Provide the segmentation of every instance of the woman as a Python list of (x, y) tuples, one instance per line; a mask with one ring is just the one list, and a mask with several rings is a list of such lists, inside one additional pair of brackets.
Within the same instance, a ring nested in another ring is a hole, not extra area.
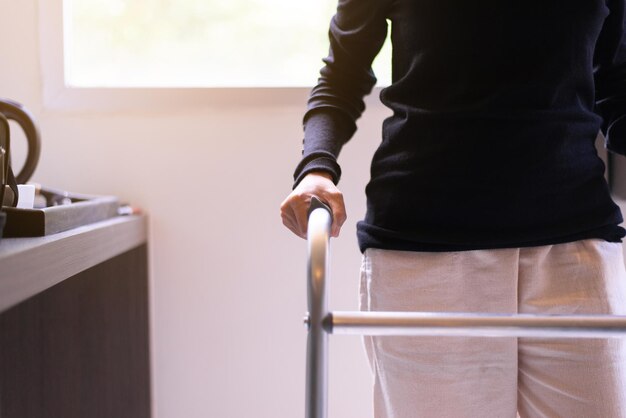
[[(303, 157), (295, 172), (295, 188), (280, 207), (284, 225), (301, 237), (306, 237), (306, 209), (313, 194), (330, 205), (335, 216), (331, 234), (336, 237), (346, 217), (342, 196), (336, 186), (341, 173), (336, 157), (357, 128), (355, 122), (364, 110), (363, 98), (376, 83), (370, 65), (383, 43), (390, 20), (393, 50), (391, 86), (382, 91), (380, 100), (394, 112), (383, 124), (382, 142), (373, 157), (365, 220), (358, 223), (358, 240), (362, 253), (361, 306), (362, 310), (483, 312), (517, 314), (626, 314), (626, 276), (620, 243), (625, 234), (620, 210), (611, 199), (594, 143), (599, 130), (606, 136), (609, 151), (626, 154), (626, 44), (623, 39), (625, 0), (532, 0), (523, 2), (442, 0), (341, 0), (330, 27), (330, 51), (317, 86), (312, 90), (304, 120), (305, 135)], [(626, 346), (621, 339), (572, 340), (519, 338), (366, 337), (366, 347), (374, 375), (374, 406), (376, 418), (452, 417), (523, 417), (626, 417)]]

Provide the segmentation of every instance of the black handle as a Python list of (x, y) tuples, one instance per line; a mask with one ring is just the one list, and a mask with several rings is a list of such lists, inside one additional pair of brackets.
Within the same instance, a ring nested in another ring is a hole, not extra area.
[(0, 113), (4, 114), (6, 118), (17, 122), (24, 132), (28, 143), (28, 152), (25, 163), (21, 170), (16, 176), (17, 183), (22, 184), (27, 182), (34, 172), (38, 163), (40, 155), (41, 147), (40, 133), (38, 128), (31, 113), (21, 104), (8, 99), (0, 99)]
[(0, 164), (0, 209), (4, 204), (4, 197), (6, 189), (6, 186), (9, 186), (13, 194), (13, 197), (10, 206), (17, 206), (19, 192), (18, 191), (17, 183), (10, 165), (11, 154), (10, 139), (10, 129), (8, 119), (0, 111), (0, 145), (2, 154), (2, 164)]
[(321, 208), (326, 210), (329, 212), (332, 222), (333, 216), (333, 214), (331, 209), (328, 205), (323, 202), (318, 198), (312, 195), (310, 205), (307, 213), (307, 217), (310, 217), (311, 213), (316, 209)]

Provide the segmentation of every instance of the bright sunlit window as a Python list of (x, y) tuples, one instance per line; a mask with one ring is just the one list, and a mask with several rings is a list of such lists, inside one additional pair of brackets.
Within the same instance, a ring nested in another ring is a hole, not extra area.
[[(328, 43), (327, 32), (330, 19), (336, 8), (337, 0), (64, 0), (64, 69), (65, 85), (72, 87), (293, 87), (313, 85), (323, 64), (321, 60), (327, 53)], [(381, 84), (388, 84), (390, 77), (390, 55), (388, 44), (378, 58), (374, 68)]]

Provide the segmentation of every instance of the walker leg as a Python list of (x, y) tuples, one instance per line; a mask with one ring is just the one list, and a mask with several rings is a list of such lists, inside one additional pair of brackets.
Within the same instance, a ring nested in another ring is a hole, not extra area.
[(326, 418), (327, 414), (327, 408), (328, 378), (327, 374), (328, 366), (328, 334), (320, 327), (311, 327), (308, 334), (307, 341), (306, 385), (306, 418)]

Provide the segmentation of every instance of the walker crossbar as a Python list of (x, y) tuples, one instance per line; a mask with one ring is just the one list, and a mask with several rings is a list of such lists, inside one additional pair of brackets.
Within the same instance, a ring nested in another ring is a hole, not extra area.
[(487, 314), (448, 312), (444, 313), (414, 312), (328, 312), (326, 285), (329, 267), (329, 241), (332, 218), (330, 209), (316, 198), (312, 198), (307, 237), (308, 242), (307, 295), (309, 312), (305, 318), (308, 334), (307, 343), (306, 418), (327, 418), (328, 348), (328, 334), (364, 335), (423, 336), (468, 336), (503, 337), (601, 338), (626, 336), (626, 316), (592, 315), (567, 315)]
[(328, 318), (325, 322), (327, 332), (334, 334), (359, 335), (450, 336), (526, 337), (599, 338), (626, 336), (626, 317), (611, 317), (604, 315), (589, 316), (575, 315), (542, 316), (534, 315), (508, 315), (461, 313), (397, 312), (346, 312), (330, 312)]

